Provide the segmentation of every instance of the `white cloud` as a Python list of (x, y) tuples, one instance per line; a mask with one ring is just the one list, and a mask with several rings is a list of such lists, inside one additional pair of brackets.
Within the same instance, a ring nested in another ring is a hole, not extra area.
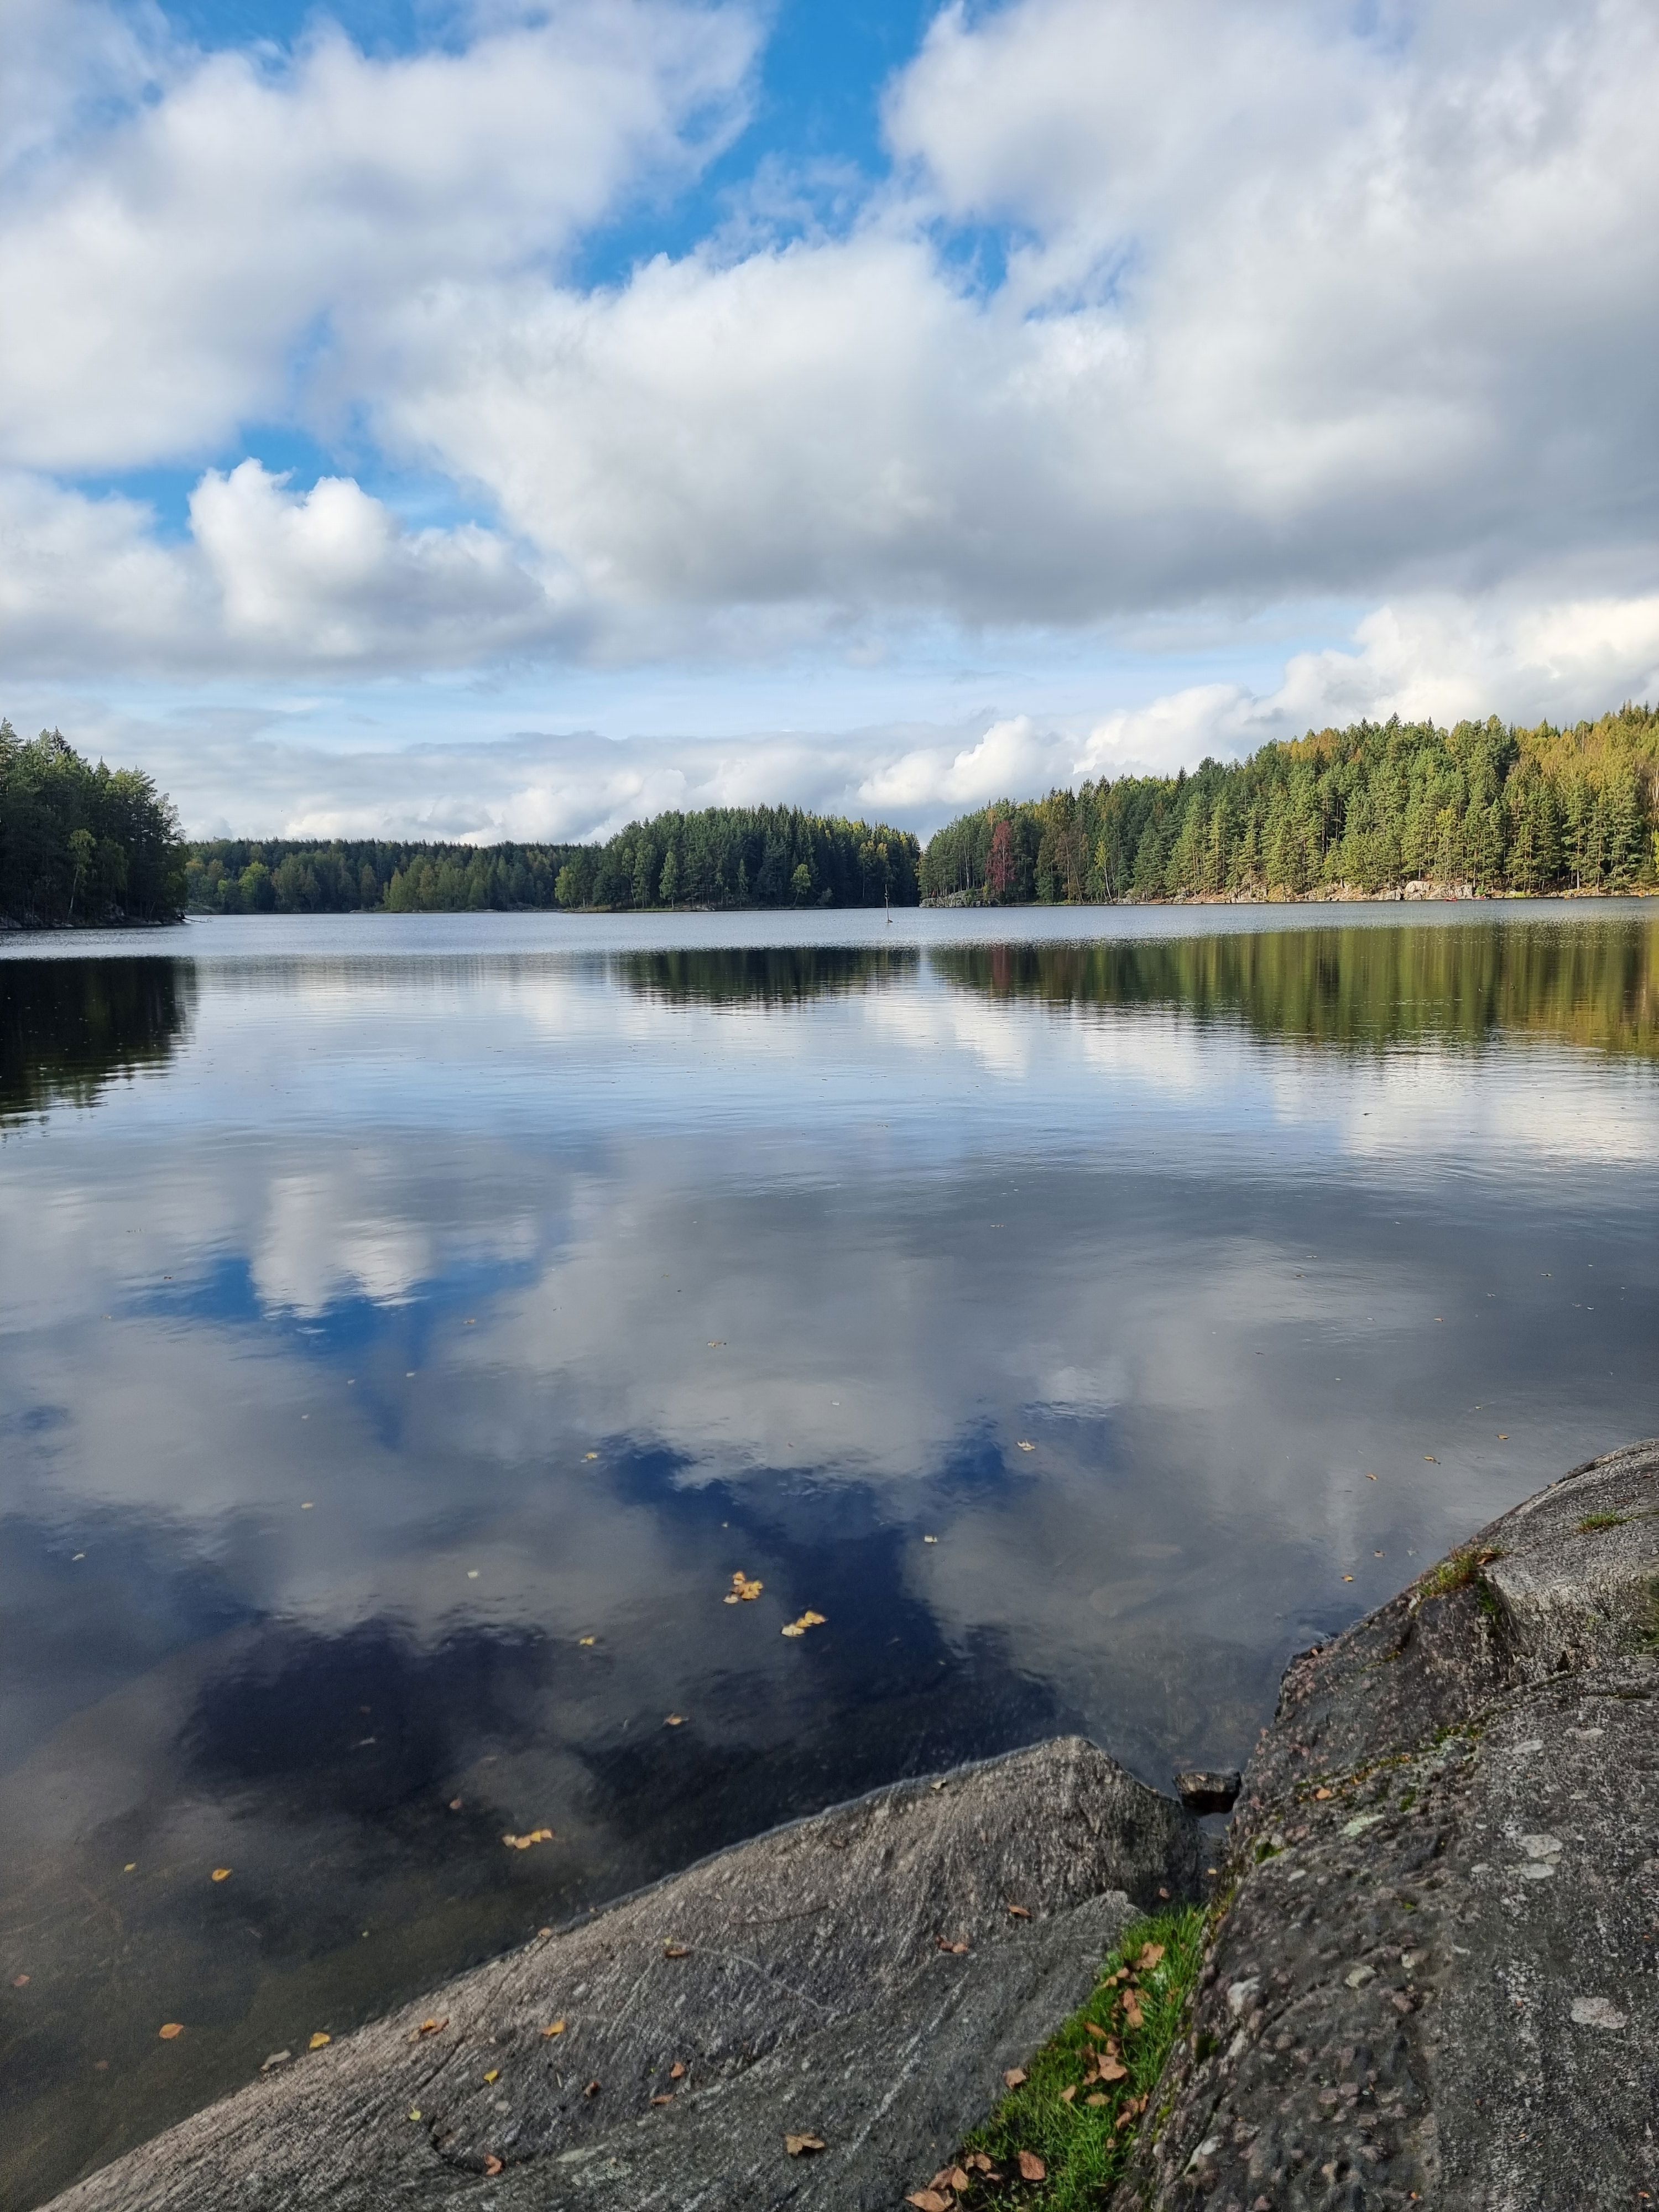
[[(449, 742), (402, 761), (352, 741), (346, 692), (320, 744), (240, 754), (247, 720), (216, 709), (193, 747), (173, 731), (151, 757), (198, 822), (564, 836), (711, 799), (787, 797), (927, 823), (989, 798), (1130, 768), (1164, 769), (1356, 714), (1577, 715), (1659, 684), (1651, 242), (1659, 217), (1659, 20), (1644, 0), (1595, 0), (1567, 22), (1540, 0), (1396, 0), (1368, 15), (1328, 1), (1019, 0), (990, 11), (946, 6), (885, 97), (894, 173), (858, 197), (770, 157), (719, 232), (597, 286), (579, 282), (574, 249), (596, 225), (688, 179), (740, 124), (759, 32), (747, 7), (647, 0), (473, 7), (424, 52), (370, 57), (324, 21), (293, 50), (198, 51), (151, 9), (0, 0), (0, 268), (9, 331), (0, 391), (0, 641), (13, 682), (262, 686), (477, 672), (661, 669), (706, 697), (744, 669), (799, 669), (806, 714), (832, 731), (823, 672), (864, 669), (865, 730), (779, 736), (785, 714), (704, 713), (730, 742), (633, 745), (508, 735), (553, 710), (470, 715), (493, 750)], [(1224, 646), (1263, 608), (1289, 637), (1282, 676), (1154, 678), (1115, 641), (1143, 613), (1204, 618)], [(370, 465), (307, 483), (244, 458), (244, 426), (262, 420), (380, 442)], [(201, 471), (181, 535), (131, 499), (92, 495), (63, 472), (179, 460)], [(422, 528), (374, 493), (384, 461), (427, 471), (475, 520)], [(914, 678), (956, 651), (1002, 663), (977, 694)], [(1062, 703), (1045, 672), (1066, 636), (1100, 644)]]
[[(362, 352), (375, 355), (392, 304), (447, 281), (478, 278), (561, 254), (578, 231), (654, 173), (682, 173), (732, 127), (755, 39), (741, 11), (652, 0), (566, 0), (550, 9), (495, 11), (504, 19), (464, 46), (385, 59), (363, 55), (325, 21), (290, 57), (272, 52), (131, 51), (114, 120), (70, 132), (57, 157), (12, 180), (0, 225), (0, 288), (8, 301), (8, 356), (0, 385), (0, 458), (32, 467), (129, 467), (208, 452), (253, 416), (287, 416), (301, 406), (359, 400)], [(89, 76), (112, 68), (106, 15), (82, 7), (65, 26)]]

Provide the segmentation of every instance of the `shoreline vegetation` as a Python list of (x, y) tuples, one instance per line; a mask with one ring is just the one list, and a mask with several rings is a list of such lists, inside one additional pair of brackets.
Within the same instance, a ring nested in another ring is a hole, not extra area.
[(1119, 903), (1331, 903), (1651, 895), (1659, 890), (1659, 709), (1631, 704), (1574, 727), (1366, 723), (1267, 744), (1237, 763), (1206, 760), (1194, 773), (1089, 781), (1030, 800), (1002, 799), (955, 819), (922, 845), (911, 832), (792, 808), (714, 808), (632, 823), (603, 844), (265, 839), (181, 840), (174, 807), (140, 771), (89, 765), (56, 730), (26, 742), (0, 722), (0, 929), (155, 925), (193, 914), (503, 911), (643, 912)]

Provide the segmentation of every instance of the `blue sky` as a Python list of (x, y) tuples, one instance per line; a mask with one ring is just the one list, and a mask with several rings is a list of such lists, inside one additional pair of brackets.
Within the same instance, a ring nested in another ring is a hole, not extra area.
[(593, 835), (655, 806), (766, 796), (931, 823), (1003, 791), (1179, 763), (1361, 714), (1571, 718), (1659, 687), (1650, 248), (1659, 182), (1647, 121), (1659, 83), (1659, 26), (1638, 0), (1609, 0), (1567, 40), (1544, 0), (1385, 0), (1372, 8), (1213, 0), (1014, 0), (970, 7), (726, 0), (352, 0), (325, 12), (267, 0), (0, 0), (0, 267), (15, 334), (0, 368), (0, 710), (153, 769), (198, 829)]

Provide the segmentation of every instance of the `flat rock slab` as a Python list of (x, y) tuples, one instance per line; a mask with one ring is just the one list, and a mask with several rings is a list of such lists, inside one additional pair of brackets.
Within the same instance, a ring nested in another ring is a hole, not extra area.
[[(56, 2212), (210, 2212), (208, 2208), (328, 2208), (330, 2212), (468, 2203), (495, 2212), (720, 2212), (720, 2208), (890, 2208), (946, 2157), (1000, 2094), (1002, 2070), (1027, 2057), (1090, 1991), (1103, 1954), (1140, 1910), (1196, 1891), (1199, 1834), (1188, 1817), (1082, 1739), (1064, 1739), (930, 1782), (907, 1783), (760, 1838), (453, 1982), (420, 2004), (282, 2067), (55, 2198)], [(826, 2148), (790, 2156), (789, 2134), (819, 2137)]]
[(1310, 2211), (1623, 2212), (1659, 2198), (1659, 1448), (1647, 1443), (1586, 1466), (1496, 1522), (1449, 1561), (1286, 1674), (1276, 1720), (1252, 1760), (1229, 1840), (1232, 1898), (1211, 1944), (1188, 2040), (1179, 2046), (1113, 2212)]

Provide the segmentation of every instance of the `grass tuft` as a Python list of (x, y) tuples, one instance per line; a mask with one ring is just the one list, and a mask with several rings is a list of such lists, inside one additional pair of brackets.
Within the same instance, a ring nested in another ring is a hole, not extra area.
[(1418, 1587), (1422, 1599), (1442, 1597), (1474, 1585), (1479, 1591), (1485, 1589), (1481, 1571), (1501, 1557), (1501, 1552), (1492, 1547), (1468, 1547), (1453, 1553), (1423, 1577)]
[[(1030, 2062), (1026, 2080), (1009, 2093), (991, 2118), (969, 2138), (957, 2163), (971, 2175), (968, 2191), (954, 2191), (945, 2201), (982, 2211), (1098, 2212), (1127, 2165), (1129, 2152), (1175, 2043), (1183, 2029), (1203, 1954), (1207, 1915), (1197, 1907), (1164, 1912), (1133, 1926), (1111, 1955), (1089, 2001)], [(1036, 2154), (1047, 2169), (1041, 2182), (1020, 2179), (1020, 2152)], [(1108, 2082), (1098, 2077), (1102, 2057), (1126, 2069), (1125, 2080)], [(969, 2162), (976, 2158), (989, 2160), (994, 2178)], [(1149, 1964), (1149, 1947), (1162, 1948), (1163, 1957)]]
[(1577, 1523), (1579, 1533), (1589, 1533), (1624, 1525), (1626, 1518), (1625, 1515), (1613, 1511), (1601, 1511), (1586, 1515)]

